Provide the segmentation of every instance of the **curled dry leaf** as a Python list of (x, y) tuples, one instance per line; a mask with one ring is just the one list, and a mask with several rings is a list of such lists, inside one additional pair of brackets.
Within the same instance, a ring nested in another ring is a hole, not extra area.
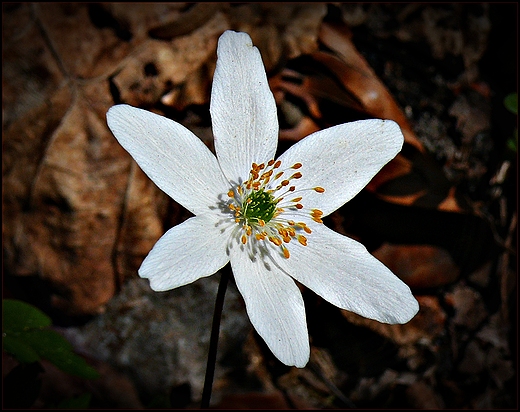
[[(358, 116), (391, 119), (399, 124), (405, 137), (405, 150), (383, 168), (366, 188), (388, 202), (409, 205), (422, 201), (422, 205), (441, 210), (462, 212), (465, 208), (461, 204), (454, 188), (450, 186), (438, 165), (430, 158), (422, 144), (415, 134), (405, 115), (389, 91), (357, 49), (352, 41), (349, 28), (344, 24), (325, 22), (320, 27), (319, 41), (325, 47), (310, 54), (303, 59), (297, 59), (280, 73), (270, 79), (271, 85), (281, 109), (290, 126), (281, 131), (280, 138), (291, 141), (298, 140), (319, 129), (351, 120), (346, 109), (356, 112)], [(289, 96), (295, 97), (304, 103), (304, 108), (298, 116), (296, 109), (283, 101)], [(441, 199), (436, 196), (436, 202), (424, 201), (429, 192), (443, 190)], [(408, 182), (410, 178), (421, 181), (421, 187), (410, 187)], [(400, 188), (397, 192), (389, 187)]]

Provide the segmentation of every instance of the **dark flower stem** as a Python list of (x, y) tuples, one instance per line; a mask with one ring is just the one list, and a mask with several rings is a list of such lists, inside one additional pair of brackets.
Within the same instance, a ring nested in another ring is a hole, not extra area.
[(228, 268), (224, 268), (221, 272), (221, 276), (215, 304), (215, 308), (210, 339), (210, 343), (204, 385), (201, 403), (201, 408), (208, 408), (210, 403), (214, 375), (215, 369), (218, 343), (221, 318), (225, 295), (226, 290), (231, 270)]

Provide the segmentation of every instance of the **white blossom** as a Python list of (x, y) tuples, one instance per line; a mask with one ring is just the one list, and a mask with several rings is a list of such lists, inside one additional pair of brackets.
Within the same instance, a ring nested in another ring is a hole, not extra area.
[(398, 125), (391, 120), (371, 119), (342, 124), (313, 133), (291, 147), (277, 159), (278, 127), (276, 103), (270, 90), (260, 54), (246, 33), (227, 31), (219, 38), (210, 107), (216, 156), (188, 129), (176, 122), (153, 113), (126, 105), (115, 105), (107, 113), (108, 125), (119, 142), (157, 186), (195, 216), (170, 229), (160, 238), (141, 265), (138, 275), (149, 279), (152, 290), (163, 291), (179, 287), (213, 274), (230, 262), (236, 284), (245, 302), (247, 312), (253, 326), (279, 360), (288, 365), (304, 367), (308, 361), (310, 353), (304, 303), (297, 281), (334, 305), (371, 319), (390, 324), (407, 322), (418, 312), (418, 304), (407, 285), (368, 252), (363, 245), (326, 227), (321, 219), (351, 200), (402, 148), (403, 136)]

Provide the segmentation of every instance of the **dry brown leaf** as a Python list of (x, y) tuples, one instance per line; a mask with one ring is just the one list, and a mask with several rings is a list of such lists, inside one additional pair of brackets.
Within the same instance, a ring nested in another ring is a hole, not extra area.
[(441, 248), (429, 245), (395, 245), (386, 243), (372, 253), (373, 255), (386, 265), (395, 274), (413, 289), (433, 288), (452, 283), (460, 276), (460, 270), (447, 251)]
[[(4, 34), (4, 43), (3, 102), (6, 108), (3, 125), (4, 242), (6, 267), (12, 275), (37, 276), (48, 280), (53, 286), (52, 305), (67, 312), (79, 314), (98, 312), (113, 295), (124, 278), (135, 274), (138, 266), (163, 231), (165, 197), (138, 168), (113, 137), (106, 125), (106, 111), (114, 103), (109, 79), (128, 72), (136, 55), (141, 57), (141, 69), (149, 62), (140, 54), (153, 40), (128, 42), (120, 40), (112, 29), (95, 27), (90, 19), (88, 4), (22, 4), (10, 11), (12, 20), (24, 23), (23, 28), (13, 24)], [(182, 60), (181, 72), (198, 67), (214, 49), (218, 35), (224, 26), (213, 23), (204, 29), (212, 33), (200, 42), (205, 51), (194, 60)], [(171, 44), (164, 43), (152, 51), (168, 50), (175, 57), (183, 54), (182, 47), (187, 47), (188, 40), (181, 38)], [(122, 92), (129, 102), (137, 104), (146, 101), (138, 91), (133, 95), (122, 87)], [(174, 76), (176, 67), (168, 66), (167, 76), (181, 82), (187, 74)], [(158, 89), (153, 98), (159, 99), (162, 91)], [(206, 44), (209, 36), (214, 43)]]
[[(337, 68), (337, 74), (343, 82), (362, 103), (365, 112), (377, 118), (392, 119), (398, 123), (405, 137), (405, 141), (424, 153), (424, 148), (417, 138), (404, 114), (391, 94), (375, 73), (368, 63), (358, 51), (352, 42), (350, 33), (345, 31), (344, 27), (339, 28), (331, 24), (323, 24), (321, 28), (320, 39), (328, 47), (333, 50), (340, 56), (341, 60), (346, 63), (350, 70), (345, 71), (342, 65)], [(335, 65), (329, 65), (330, 69), (335, 70)], [(322, 55), (317, 55), (318, 60), (323, 59)]]

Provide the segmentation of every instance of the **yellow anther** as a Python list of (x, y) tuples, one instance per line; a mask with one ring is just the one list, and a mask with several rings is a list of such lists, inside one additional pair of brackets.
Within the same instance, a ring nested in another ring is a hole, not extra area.
[(300, 163), (296, 163), (291, 167), (294, 169), (298, 169), (303, 165)]
[(255, 236), (258, 241), (263, 240), (265, 239), (265, 235), (261, 233), (257, 233), (256, 235), (255, 233)]
[(261, 219), (259, 219), (258, 222), (259, 226), (263, 227), (265, 226), (265, 222)]
[(235, 191), (231, 190), (227, 193), (228, 197), (233, 198), (234, 196), (234, 192)]
[(312, 209), (311, 214), (311, 216), (316, 217), (320, 217), (324, 214), (323, 213), (321, 210), (317, 209)]
[(269, 240), (277, 246), (280, 246), (282, 244), (282, 240), (280, 238), (276, 237), (269, 237)]
[(293, 199), (292, 198), (291, 202), (298, 202), (303, 199), (301, 198), (303, 197), (298, 197)]
[(288, 259), (290, 256), (290, 254), (287, 248), (283, 247), (282, 248), (282, 252), (283, 250), (284, 257)]
[(295, 222), (291, 220), (290, 219), (287, 223), (291, 226), (295, 226)]
[[(312, 231), (308, 226), (304, 226), (303, 229), (306, 233), (311, 234), (312, 232)], [(320, 221), (319, 223), (321, 223)]]
[(325, 189), (321, 187), (315, 187), (314, 190), (319, 193), (324, 193), (325, 191)]
[(323, 220), (320, 218), (316, 217), (312, 217), (313, 220), (318, 223), (323, 223)]
[(276, 174), (274, 179), (276, 180), (280, 178), (283, 174), (283, 172), (280, 172)]
[(268, 171), (263, 173), (260, 177), (261, 180), (269, 179), (273, 172), (274, 171), (270, 170)]
[(307, 240), (305, 236), (301, 235), (299, 235), (297, 239), (298, 239), (298, 242), (304, 246), (307, 246)]
[(252, 233), (252, 228), (250, 226), (246, 226), (246, 228), (245, 228), (247, 236), (250, 236)]
[(244, 235), (242, 235), (241, 240), (243, 244), (246, 244), (247, 240), (247, 237)]

